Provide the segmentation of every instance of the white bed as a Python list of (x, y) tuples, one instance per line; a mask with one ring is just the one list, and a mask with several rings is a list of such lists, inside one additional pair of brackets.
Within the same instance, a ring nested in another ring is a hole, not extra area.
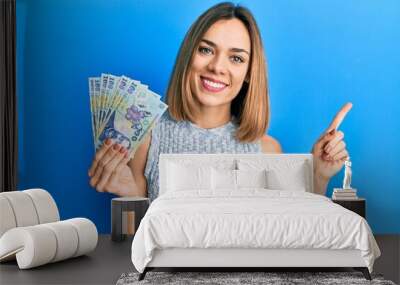
[(160, 195), (151, 205), (140, 225), (132, 243), (132, 262), (143, 278), (147, 270), (157, 267), (343, 267), (361, 268), (367, 279), (375, 261), (380, 252), (367, 223), (362, 217), (332, 202), (327, 198), (313, 193), (312, 156), (308, 154), (263, 155), (255, 154), (209, 154), (205, 155), (187, 154), (161, 154), (159, 163), (160, 177)]

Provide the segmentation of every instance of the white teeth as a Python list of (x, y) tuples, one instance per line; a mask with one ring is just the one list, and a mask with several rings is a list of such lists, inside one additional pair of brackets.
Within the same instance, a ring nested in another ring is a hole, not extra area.
[(222, 88), (226, 86), (224, 84), (218, 83), (208, 80), (204, 79), (204, 82), (208, 85), (214, 88)]

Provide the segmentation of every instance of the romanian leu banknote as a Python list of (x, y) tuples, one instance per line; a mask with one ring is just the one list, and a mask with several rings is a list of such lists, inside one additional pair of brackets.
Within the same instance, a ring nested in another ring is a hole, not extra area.
[(109, 74), (101, 74), (101, 77), (89, 77), (89, 84), (90, 106), (92, 117), (92, 126), (95, 150), (97, 150), (108, 137), (115, 143), (119, 143), (128, 150), (129, 157), (133, 154), (142, 141), (168, 107), (165, 103), (161, 101), (161, 97), (139, 81), (123, 76), (116, 76)]

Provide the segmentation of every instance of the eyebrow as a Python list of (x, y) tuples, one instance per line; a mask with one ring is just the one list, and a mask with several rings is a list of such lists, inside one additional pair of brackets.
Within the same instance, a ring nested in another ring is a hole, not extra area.
[[(238, 52), (243, 52), (248, 54), (249, 56), (250, 54), (247, 50), (239, 48), (230, 48), (231, 51)], [(213, 42), (209, 40), (203, 38), (201, 41), (202, 41), (213, 47), (217, 47), (217, 45)]]

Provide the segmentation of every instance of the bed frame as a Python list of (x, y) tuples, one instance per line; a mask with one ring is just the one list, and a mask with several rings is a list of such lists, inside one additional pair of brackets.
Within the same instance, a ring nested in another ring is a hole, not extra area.
[(371, 280), (370, 274), (361, 255), (359, 250), (331, 250), (309, 249), (239, 249), (235, 248), (229, 249), (214, 249), (170, 248), (172, 249), (156, 250), (154, 253), (153, 259), (139, 276), (139, 280), (143, 280), (147, 272), (159, 268), (183, 268), (197, 271), (200, 269), (208, 271), (214, 271), (218, 269), (224, 268), (224, 271), (254, 271), (255, 268), (258, 271), (269, 271), (274, 268), (279, 269), (284, 268), (286, 272), (296, 268), (315, 270), (323, 271), (323, 269), (346, 268), (353, 268), (354, 270), (361, 271), (367, 280)]
[[(199, 268), (208, 271), (215, 271), (222, 268), (240, 272), (247, 271), (261, 271), (286, 268), (288, 272), (291, 269), (310, 269), (310, 271), (317, 269), (352, 268), (357, 271), (361, 271), (367, 280), (371, 280), (371, 276), (359, 250), (303, 249), (265, 249), (243, 248), (209, 248), (205, 249), (191, 248), (170, 248), (168, 249), (159, 249), (155, 250), (153, 258), (149, 263), (143, 272), (139, 276), (139, 280), (143, 280), (147, 272), (156, 269), (173, 268), (197, 271)], [(161, 154), (159, 163), (160, 173), (160, 195), (164, 190), (162, 186), (167, 182), (167, 160), (179, 160), (183, 157), (190, 160), (205, 159), (210, 163), (214, 160), (218, 160), (222, 158), (231, 159), (255, 157), (259, 158), (260, 154), (210, 154), (206, 155), (190, 154)], [(313, 160), (311, 154), (262, 154), (267, 159), (298, 159), (305, 160), (309, 167), (308, 181), (313, 181)], [(309, 188), (305, 191), (313, 193), (313, 183), (309, 183)]]

